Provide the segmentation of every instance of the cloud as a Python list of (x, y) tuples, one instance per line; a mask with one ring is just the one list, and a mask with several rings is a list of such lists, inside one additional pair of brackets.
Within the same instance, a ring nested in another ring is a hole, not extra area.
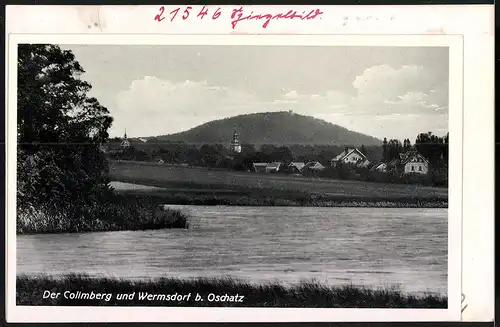
[(423, 67), (407, 65), (399, 68), (394, 68), (388, 65), (378, 65), (366, 69), (363, 73), (356, 77), (352, 83), (354, 95), (338, 90), (332, 90), (321, 95), (315, 94), (311, 95), (301, 94), (294, 90), (286, 92), (282, 97), (295, 105), (296, 109), (300, 110), (306, 107), (313, 108), (316, 114), (345, 113), (374, 116), (383, 115), (390, 115), (394, 113), (415, 114), (441, 114), (447, 111), (448, 107), (447, 101), (448, 97), (447, 83), (440, 81), (430, 72)]
[(208, 114), (214, 115), (231, 112), (239, 109), (243, 110), (248, 104), (256, 101), (255, 97), (248, 93), (225, 87), (209, 85), (206, 81), (185, 81), (181, 83), (175, 83), (152, 76), (146, 76), (142, 79), (133, 81), (128, 89), (119, 93), (117, 97), (117, 103), (120, 110), (131, 112), (139, 110), (142, 112), (168, 114), (204, 116)]
[(113, 112), (115, 119), (113, 131), (120, 134), (125, 127), (130, 135), (139, 135), (143, 136), (172, 133), (188, 129), (205, 122), (215, 119), (246, 113), (259, 102), (252, 94), (234, 88), (211, 85), (204, 81), (186, 81), (177, 83), (151, 76), (146, 76), (141, 79), (132, 81), (128, 89), (119, 92), (116, 97), (117, 110)]
[(294, 90), (283, 93), (272, 100), (264, 100), (251, 93), (232, 87), (212, 85), (205, 81), (187, 81), (176, 83), (153, 76), (146, 76), (141, 79), (132, 81), (128, 88), (118, 93), (116, 98), (117, 110), (113, 113), (116, 119), (112, 131), (119, 133), (126, 127), (130, 135), (146, 135), (171, 133), (186, 130), (199, 124), (212, 120), (248, 113), (291, 110), (308, 115), (313, 115), (317, 113), (330, 113), (335, 112), (344, 107), (350, 97), (338, 91), (332, 91), (322, 95), (316, 94), (300, 94)]
[(430, 72), (422, 66), (415, 66), (409, 65), (403, 66), (397, 69), (387, 65), (380, 65), (368, 68), (361, 75), (357, 76), (352, 85), (357, 94), (353, 102), (358, 109), (359, 114), (371, 109), (371, 113), (380, 115), (396, 113), (415, 114), (440, 114), (448, 109), (448, 84), (440, 81)]
[(322, 114), (345, 113), (348, 111), (348, 106), (352, 100), (351, 96), (344, 92), (336, 90), (329, 91), (323, 94), (299, 94), (296, 90), (291, 90), (284, 94), (281, 99), (275, 100), (272, 102), (277, 105), (286, 104), (291, 105), (289, 109), (296, 111), (294, 112), (303, 113), (309, 115)]
[(257, 95), (232, 86), (213, 85), (205, 81), (192, 81), (174, 82), (153, 76), (147, 76), (131, 82), (128, 88), (118, 93), (116, 97), (117, 110), (112, 113), (116, 118), (113, 130), (121, 131), (126, 127), (129, 134), (141, 136), (172, 133), (188, 129), (207, 121), (248, 113), (291, 110), (298, 113), (319, 117), (330, 117), (330, 121), (361, 132), (374, 135), (375, 127), (369, 126), (377, 123), (381, 126), (397, 126), (397, 122), (411, 123), (411, 119), (418, 120), (419, 129), (424, 126), (426, 120), (436, 119), (441, 122), (439, 128), (443, 130), (448, 111), (448, 84), (440, 81), (430, 72), (421, 66), (403, 66), (396, 68), (386, 65), (378, 65), (366, 69), (352, 81), (345, 81), (352, 84), (352, 93), (335, 89), (319, 94), (305, 94), (297, 90), (283, 90), (271, 100), (261, 98)]

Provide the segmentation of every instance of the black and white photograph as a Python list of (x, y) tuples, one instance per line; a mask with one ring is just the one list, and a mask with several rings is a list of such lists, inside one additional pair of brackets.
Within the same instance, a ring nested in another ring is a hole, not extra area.
[(449, 213), (450, 145), (461, 140), (461, 135), (450, 133), (450, 46), (445, 45), (352, 44), (301, 45), (264, 43), (212, 44), (89, 44), (72, 41), (65, 43), (17, 43), (16, 306), (220, 307), (265, 308), (449, 309), (449, 255), (450, 219), (462, 219)]

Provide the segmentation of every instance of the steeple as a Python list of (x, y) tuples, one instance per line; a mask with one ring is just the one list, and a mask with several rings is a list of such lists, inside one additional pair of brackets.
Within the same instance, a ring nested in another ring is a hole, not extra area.
[(121, 145), (123, 148), (127, 148), (130, 147), (130, 143), (127, 138), (127, 135), (126, 130), (125, 128), (124, 136), (123, 141), (122, 139)]
[(231, 140), (230, 146), (230, 150), (231, 152), (240, 153), (241, 151), (241, 145), (239, 140), (239, 136), (236, 130), (236, 128), (233, 133), (232, 142)]

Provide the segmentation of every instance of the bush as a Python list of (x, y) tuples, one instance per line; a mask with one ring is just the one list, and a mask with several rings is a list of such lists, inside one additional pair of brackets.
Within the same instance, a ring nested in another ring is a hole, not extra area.
[(17, 234), (52, 233), (65, 233), (131, 230), (163, 229), (174, 228), (188, 229), (190, 224), (188, 217), (179, 211), (163, 208), (153, 197), (133, 195), (121, 195), (110, 193), (93, 203), (82, 206), (76, 206), (70, 209), (54, 210), (49, 206), (29, 206), (19, 207), (17, 213)]

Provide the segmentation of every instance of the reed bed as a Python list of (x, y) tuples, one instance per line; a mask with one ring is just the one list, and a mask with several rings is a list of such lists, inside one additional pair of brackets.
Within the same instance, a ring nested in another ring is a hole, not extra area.
[[(17, 305), (72, 306), (114, 306), (211, 307), (295, 307), (332, 308), (447, 308), (447, 297), (430, 293), (421, 295), (406, 294), (397, 287), (392, 287), (373, 289), (354, 285), (334, 286), (325, 285), (315, 281), (305, 281), (291, 285), (286, 285), (275, 282), (257, 284), (229, 277), (181, 279), (173, 277), (165, 277), (153, 279), (128, 279), (104, 277), (94, 277), (87, 275), (69, 274), (58, 276), (36, 275), (38, 276), (22, 275), (17, 277)], [(103, 294), (101, 299), (81, 298), (92, 292), (94, 295)], [(44, 292), (46, 296), (52, 293), (61, 293), (57, 296), (44, 298)], [(125, 299), (117, 299), (123, 294)], [(72, 295), (80, 298), (70, 299)], [(151, 295), (147, 299), (146, 294)]]

